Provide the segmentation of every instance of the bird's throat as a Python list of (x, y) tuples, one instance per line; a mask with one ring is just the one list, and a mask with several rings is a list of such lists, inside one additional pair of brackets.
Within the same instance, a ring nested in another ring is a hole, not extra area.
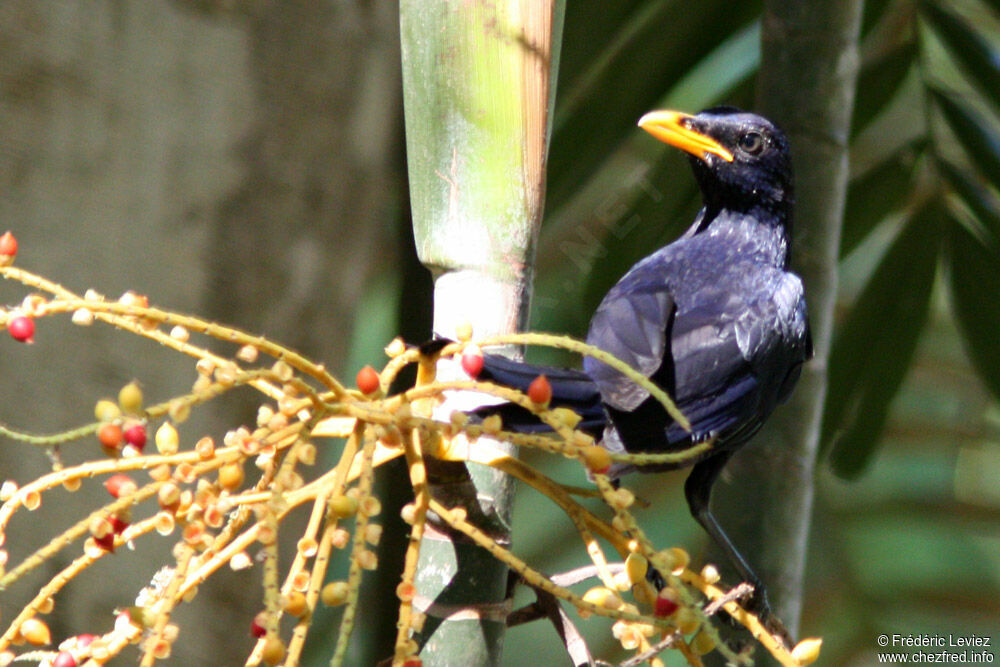
[(757, 263), (783, 268), (787, 266), (790, 240), (788, 218), (767, 210), (754, 210), (747, 212), (735, 212), (725, 209), (715, 211), (705, 208), (701, 233), (728, 242), (736, 247), (740, 256), (751, 258)]

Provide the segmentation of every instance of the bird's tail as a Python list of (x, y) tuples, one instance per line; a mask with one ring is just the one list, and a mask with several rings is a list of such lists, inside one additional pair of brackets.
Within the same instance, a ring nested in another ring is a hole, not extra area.
[[(545, 375), (552, 388), (551, 407), (566, 407), (580, 415), (582, 419), (578, 427), (596, 436), (603, 430), (606, 418), (597, 386), (584, 371), (514, 361), (502, 356), (486, 354), (484, 358), (484, 366), (477, 379), (526, 392), (530, 384), (540, 375)], [(496, 414), (501, 416), (505, 428), (518, 432), (542, 432), (551, 430), (529, 411), (512, 404), (501, 404), (477, 409), (473, 414), (482, 417)]]

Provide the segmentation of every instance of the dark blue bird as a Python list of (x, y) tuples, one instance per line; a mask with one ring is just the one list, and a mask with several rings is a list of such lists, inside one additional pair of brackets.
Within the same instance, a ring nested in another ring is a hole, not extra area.
[[(638, 125), (659, 139), (687, 152), (705, 204), (686, 234), (635, 264), (605, 296), (591, 320), (587, 342), (617, 356), (664, 389), (691, 423), (690, 433), (674, 421), (655, 398), (616, 371), (592, 358), (585, 358), (582, 372), (520, 363), (488, 354), (480, 378), (523, 389), (539, 374), (546, 374), (553, 388), (553, 405), (569, 406), (584, 416), (581, 426), (598, 437), (603, 447), (616, 452), (676, 452), (711, 439), (712, 447), (696, 461), (684, 487), (692, 515), (723, 550), (742, 578), (755, 586), (754, 606), (766, 616), (768, 612), (765, 588), (712, 515), (709, 502), (712, 485), (731, 456), (755, 435), (772, 411), (789, 396), (812, 349), (802, 282), (788, 270), (792, 208), (792, 171), (788, 143), (781, 131), (766, 118), (729, 107), (716, 107), (692, 116), (667, 110), (645, 114)], [(526, 412), (508, 405), (487, 410), (501, 413), (508, 428), (531, 431), (543, 427)], [(662, 465), (639, 468), (640, 472), (652, 472), (677, 466)], [(620, 467), (611, 472), (616, 477), (635, 469)]]

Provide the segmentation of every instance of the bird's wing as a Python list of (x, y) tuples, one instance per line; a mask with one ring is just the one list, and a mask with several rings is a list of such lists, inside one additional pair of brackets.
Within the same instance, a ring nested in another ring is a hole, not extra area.
[[(793, 275), (777, 270), (759, 274), (751, 290), (702, 290), (695, 308), (679, 311), (675, 318), (671, 338), (678, 406), (691, 422), (696, 439), (724, 433), (729, 441), (742, 442), (752, 436), (795, 381), (788, 381), (808, 355), (809, 340), (801, 282)], [(670, 441), (684, 436), (675, 424), (668, 435)]]
[[(591, 320), (587, 342), (613, 355), (648, 377), (652, 376), (662, 365), (666, 351), (666, 339), (675, 311), (674, 301), (662, 271), (657, 269), (654, 255), (632, 268), (606, 295)], [(650, 394), (614, 369), (592, 358), (584, 358), (584, 371), (596, 382), (605, 403), (620, 410), (632, 410), (639, 406)]]
[(675, 402), (693, 426), (691, 435), (674, 423), (669, 427), (667, 437), (670, 442), (679, 442), (693, 435), (695, 440), (701, 440), (730, 430), (749, 419), (755, 408), (754, 397), (759, 388), (758, 379), (741, 343), (740, 335), (747, 309), (746, 301), (738, 295), (720, 288), (700, 290), (698, 304), (678, 312), (671, 333), (671, 351), (676, 391)]

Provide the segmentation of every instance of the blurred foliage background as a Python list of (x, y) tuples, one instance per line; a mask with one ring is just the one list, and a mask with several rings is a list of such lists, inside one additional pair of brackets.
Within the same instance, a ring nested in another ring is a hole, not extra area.
[[(72, 286), (148, 293), (154, 303), (204, 314), (279, 339), (351, 375), (397, 333), (417, 341), (429, 336), (429, 277), (413, 256), (407, 208), (396, 9), (393, 2), (188, 0), (80, 3), (8, 0), (0, 5), (0, 215), (22, 242), (21, 263)], [(809, 559), (803, 633), (825, 637), (823, 664), (871, 665), (879, 633), (979, 634), (1000, 642), (1000, 405), (1000, 3), (995, 0), (869, 0), (864, 9), (861, 66), (851, 140), (851, 183), (842, 236), (839, 297)], [(700, 204), (683, 157), (639, 135), (634, 121), (651, 108), (697, 109), (721, 103), (752, 107), (759, 52), (761, 2), (579, 1), (567, 3), (549, 167), (546, 215), (538, 250), (532, 329), (582, 334), (596, 302), (630, 264), (681, 233)], [(44, 432), (83, 422), (95, 400), (137, 376), (151, 396), (179, 391), (195, 377), (193, 368), (110, 331), (70, 329), (39, 331), (37, 345), (0, 354), (0, 420)], [(177, 664), (203, 664), (207, 641), (222, 665), (251, 645), (245, 629), (256, 606), (257, 580), (233, 578), (198, 596), (199, 616), (179, 617), (188, 640), (178, 647)], [(518, 496), (515, 550), (545, 572), (559, 571), (586, 563), (569, 521), (529, 491)], [(702, 551), (705, 539), (683, 505), (683, 472), (631, 480), (653, 506), (641, 515), (657, 542)], [(395, 619), (377, 600), (396, 584), (389, 568), (372, 580), (354, 662), (367, 665), (384, 656)], [(538, 623), (509, 632), (504, 664), (563, 664), (562, 649), (550, 627)], [(65, 630), (122, 603), (119, 590), (71, 590)], [(45, 469), (43, 458), (6, 442), (0, 449), (0, 470), (19, 479)], [(185, 427), (188, 437), (231, 423), (245, 406), (227, 404)], [(584, 626), (597, 655), (615, 655), (608, 626), (593, 620)], [(135, 559), (119, 559), (120, 577), (142, 584), (151, 574)], [(551, 474), (581, 484), (576, 466), (555, 463)], [(380, 555), (386, 565), (398, 547), (388, 539)], [(391, 489), (397, 470), (388, 469), (379, 481)]]

